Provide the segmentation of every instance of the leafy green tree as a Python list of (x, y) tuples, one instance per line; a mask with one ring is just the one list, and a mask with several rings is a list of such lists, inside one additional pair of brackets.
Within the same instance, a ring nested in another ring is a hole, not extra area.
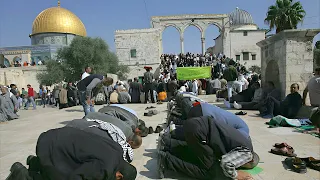
[(284, 30), (289, 29), (297, 29), (297, 27), (298, 23), (302, 22), (304, 17), (305, 17), (306, 13), (303, 8), (300, 2), (299, 1), (295, 2), (292, 1), (294, 0), (276, 0), (276, 4), (269, 7), (268, 9), (267, 16), (265, 19), (265, 23), (269, 25), (271, 30), (272, 29), (276, 28), (276, 33), (278, 33)]
[(255, 65), (251, 66), (248, 70), (258, 74), (261, 74), (261, 67), (257, 66), (258, 65)]
[(63, 66), (60, 62), (53, 60), (48, 60), (50, 61), (46, 61), (46, 68), (47, 68), (45, 72), (38, 73), (36, 76), (39, 82), (39, 84), (50, 86), (57, 83), (64, 81), (64, 76), (65, 70)]
[(57, 73), (51, 71), (56, 69), (50, 66), (57, 65), (53, 63), (47, 63), (47, 72), (38, 75), (38, 80), (41, 82), (45, 82), (47, 77), (50, 81), (53, 80), (61, 82), (62, 81), (70, 81), (74, 82), (80, 80), (82, 74), (86, 66), (91, 66), (93, 73), (105, 75), (105, 74), (110, 73), (119, 75), (119, 78), (125, 78), (125, 76), (128, 71), (128, 67), (120, 64), (117, 57), (114, 53), (110, 51), (108, 46), (105, 41), (100, 38), (82, 37), (75, 37), (70, 45), (62, 48), (58, 50), (57, 58), (61, 61), (58, 67), (62, 69)]

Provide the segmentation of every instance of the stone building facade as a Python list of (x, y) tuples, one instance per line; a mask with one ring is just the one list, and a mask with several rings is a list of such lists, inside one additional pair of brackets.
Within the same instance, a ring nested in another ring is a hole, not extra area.
[(236, 10), (229, 14), (201, 14), (195, 15), (189, 14), (185, 15), (163, 16), (153, 16), (151, 19), (151, 29), (145, 29), (119, 30), (115, 32), (115, 39), (116, 53), (121, 63), (129, 66), (131, 70), (129, 74), (129, 78), (136, 76), (142, 76), (143, 68), (141, 64), (152, 66), (155, 70), (160, 62), (160, 56), (163, 52), (162, 43), (162, 32), (168, 27), (172, 27), (176, 28), (180, 36), (180, 45), (181, 49), (179, 53), (184, 53), (184, 31), (189, 26), (194, 26), (198, 28), (201, 34), (201, 38), (202, 54), (205, 54), (206, 49), (205, 44), (205, 34), (206, 30), (210, 25), (214, 25), (219, 28), (220, 34), (215, 40), (215, 45), (213, 48), (215, 54), (222, 53), (231, 58), (238, 60), (248, 68), (254, 65), (260, 66), (261, 63), (260, 48), (255, 44), (265, 38), (265, 31), (258, 28), (254, 23), (252, 16), (247, 11), (236, 8)]
[(258, 42), (257, 45), (261, 47), (261, 55), (262, 61), (261, 65), (262, 75), (262, 82), (264, 85), (267, 81), (271, 81), (275, 83), (276, 87), (280, 88), (282, 93), (282, 97), (284, 97), (290, 93), (290, 86), (294, 83), (298, 83), (300, 87), (300, 95), (306, 86), (306, 84), (312, 76), (314, 68), (313, 65), (313, 47), (312, 43), (313, 39), (320, 31), (320, 29), (314, 30), (310, 29), (308, 30), (286, 30), (275, 35), (262, 41)]
[(115, 31), (115, 40), (116, 54), (118, 58), (120, 63), (123, 64), (128, 65), (130, 69), (130, 73), (128, 75), (129, 80), (136, 77), (142, 76), (145, 71), (143, 66), (152, 66), (153, 70), (157, 70), (159, 66), (159, 59), (161, 54), (160, 49), (160, 35), (161, 29), (149, 28), (151, 29), (142, 29), (120, 30)]

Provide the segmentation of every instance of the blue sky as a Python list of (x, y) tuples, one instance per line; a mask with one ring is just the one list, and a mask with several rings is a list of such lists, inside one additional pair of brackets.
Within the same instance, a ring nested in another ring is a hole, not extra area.
[[(217, 14), (230, 13), (237, 7), (246, 10), (252, 15), (255, 22), (260, 28), (268, 28), (264, 23), (265, 15), (269, 6), (275, 3), (275, 0), (96, 0), (92, 1), (86, 0), (61, 0), (61, 7), (68, 9), (77, 15), (86, 26), (88, 36), (95, 37), (100, 37), (107, 41), (112, 51), (114, 51), (114, 30), (129, 29), (150, 28), (150, 16), (189, 14)], [(32, 28), (32, 23), (36, 16), (43, 10), (53, 6), (57, 6), (57, 0), (5, 0), (1, 3), (0, 20), (0, 47), (30, 45), (30, 40), (28, 36), (31, 32)], [(320, 0), (300, 0), (307, 14), (301, 28), (320, 28)], [(191, 26), (186, 29), (184, 36), (185, 42), (185, 52), (201, 52), (200, 33), (197, 28)], [(179, 34), (174, 28), (170, 27), (164, 31), (163, 38), (164, 53), (175, 53), (180, 51)], [(219, 34), (218, 29), (214, 26), (210, 26), (206, 32), (206, 47), (213, 46), (213, 39)], [(315, 39), (320, 40), (320, 33)]]

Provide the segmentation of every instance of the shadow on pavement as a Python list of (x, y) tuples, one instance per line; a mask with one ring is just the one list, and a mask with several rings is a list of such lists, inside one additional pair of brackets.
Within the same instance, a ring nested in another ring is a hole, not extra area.
[(64, 111), (68, 112), (83, 112), (83, 110), (73, 109), (68, 109)]

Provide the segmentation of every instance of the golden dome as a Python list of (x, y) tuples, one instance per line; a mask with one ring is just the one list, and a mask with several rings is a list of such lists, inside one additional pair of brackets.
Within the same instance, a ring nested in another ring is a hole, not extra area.
[(77, 35), (82, 36), (86, 36), (86, 30), (84, 25), (80, 19), (74, 14), (70, 11), (66, 9), (59, 7), (51, 7), (41, 12), (35, 19), (33, 23), (32, 30), (32, 35), (34, 35), (40, 33), (68, 33)]

